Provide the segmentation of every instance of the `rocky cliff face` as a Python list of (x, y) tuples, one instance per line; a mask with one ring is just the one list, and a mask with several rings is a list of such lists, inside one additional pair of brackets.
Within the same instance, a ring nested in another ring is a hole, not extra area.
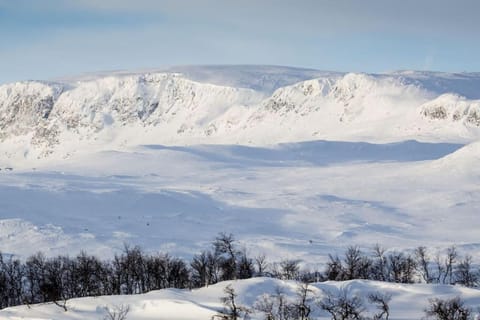
[(56, 101), (63, 90), (62, 85), (55, 85), (38, 82), (23, 82), (0, 86), (0, 139), (4, 139), (12, 135), (22, 135), (30, 133), (38, 127), (44, 125), (48, 120)]
[(471, 126), (480, 127), (480, 100), (469, 100), (456, 94), (445, 94), (422, 105), (422, 115), (429, 119), (443, 121), (459, 122), (467, 126)]

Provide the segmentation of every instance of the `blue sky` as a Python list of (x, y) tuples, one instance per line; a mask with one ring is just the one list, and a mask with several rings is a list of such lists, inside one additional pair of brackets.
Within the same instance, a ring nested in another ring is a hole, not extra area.
[(0, 0), (0, 83), (28, 79), (48, 79), (96, 71), (155, 68), (173, 65), (198, 64), (260, 64), (283, 65), (341, 71), (380, 72), (403, 69), (453, 71), (480, 71), (480, 1), (476, 0), (246, 0), (239, 1), (219, 0)]

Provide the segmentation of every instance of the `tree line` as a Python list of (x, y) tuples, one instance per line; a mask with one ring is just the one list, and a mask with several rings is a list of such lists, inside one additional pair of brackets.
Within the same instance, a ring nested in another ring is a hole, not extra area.
[(472, 256), (468, 255), (462, 257), (454, 245), (448, 248), (444, 254), (438, 253), (432, 257), (425, 246), (418, 247), (412, 252), (390, 252), (376, 244), (370, 253), (365, 253), (358, 247), (354, 246), (348, 247), (342, 257), (330, 255), (324, 274), (325, 279), (341, 281), (343, 280), (362, 279), (401, 283), (413, 283), (418, 282), (444, 284), (460, 284), (469, 287), (476, 287), (479, 282), (480, 271), (473, 266)]
[(48, 302), (54, 302), (58, 304), (71, 298), (106, 295), (137, 294), (167, 288), (191, 289), (210, 285), (222, 281), (264, 276), (290, 280), (298, 280), (306, 283), (330, 280), (370, 279), (390, 282), (409, 283), (417, 282), (458, 284), (473, 287), (478, 285), (479, 271), (472, 266), (472, 256), (460, 257), (455, 247), (449, 248), (445, 254), (430, 257), (425, 247), (419, 247), (413, 252), (388, 252), (377, 245), (368, 254), (355, 246), (347, 248), (342, 256), (330, 255), (324, 271), (301, 270), (299, 260), (284, 260), (278, 263), (269, 263), (264, 255), (250, 257), (245, 250), (241, 250), (238, 242), (232, 234), (220, 233), (212, 242), (209, 248), (195, 255), (189, 261), (164, 253), (146, 253), (139, 247), (125, 246), (121, 253), (115, 254), (113, 258), (103, 260), (84, 251), (73, 257), (64, 255), (53, 257), (47, 257), (41, 252), (22, 260), (10, 255), (0, 254), (0, 308), (18, 305)]

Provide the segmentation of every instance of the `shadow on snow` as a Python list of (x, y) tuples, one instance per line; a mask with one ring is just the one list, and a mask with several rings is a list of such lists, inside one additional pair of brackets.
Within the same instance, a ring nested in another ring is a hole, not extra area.
[(234, 167), (265, 166), (292, 166), (303, 164), (318, 166), (324, 166), (347, 163), (400, 162), (408, 162), (434, 160), (441, 158), (461, 148), (463, 144), (443, 143), (428, 143), (411, 140), (395, 143), (377, 144), (362, 142), (318, 141), (280, 144), (271, 148), (234, 145), (217, 145), (179, 146), (145, 145), (144, 148), (155, 150), (165, 150), (183, 152), (199, 157), (207, 161), (220, 163)]

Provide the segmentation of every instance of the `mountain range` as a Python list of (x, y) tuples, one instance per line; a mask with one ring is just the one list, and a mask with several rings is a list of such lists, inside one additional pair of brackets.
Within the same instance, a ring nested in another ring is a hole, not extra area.
[(480, 73), (450, 73), (405, 71), (379, 74), (343, 73), (269, 66), (192, 66), (137, 72), (118, 72), (91, 74), (53, 81), (29, 81), (0, 85), (0, 165), (28, 165), (40, 159), (62, 159), (99, 150), (125, 150), (133, 146), (147, 144), (178, 145), (211, 144), (237, 144), (259, 146), (275, 145), (279, 143), (318, 140), (330, 140), (384, 142), (411, 140), (434, 142), (472, 142), (480, 137)]

